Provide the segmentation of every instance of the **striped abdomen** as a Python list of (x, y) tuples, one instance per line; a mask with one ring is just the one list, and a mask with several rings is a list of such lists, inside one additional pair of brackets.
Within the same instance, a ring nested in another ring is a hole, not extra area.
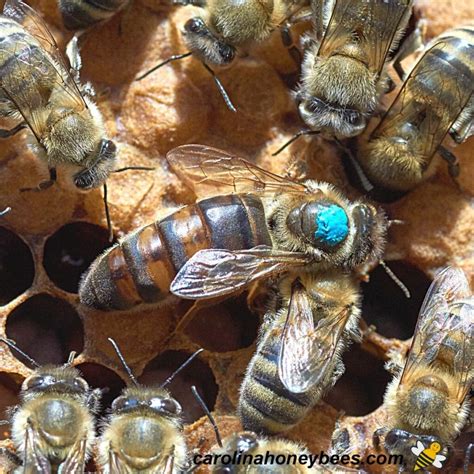
[[(16, 105), (11, 107), (26, 110), (35, 110), (47, 103), (53, 87), (54, 87), (57, 74), (50, 65), (51, 61), (46, 55), (44, 50), (35, 38), (25, 31), (23, 27), (11, 19), (4, 17), (0, 17), (0, 81), (3, 87), (0, 91), (0, 98), (10, 101), (14, 100)], [(4, 91), (9, 91), (6, 96)]]
[(179, 270), (189, 258), (201, 249), (215, 248), (235, 250), (252, 248), (259, 245), (272, 245), (261, 200), (253, 195), (230, 195), (210, 198), (182, 208), (164, 219), (144, 227), (128, 235), (118, 244), (108, 250), (95, 260), (81, 282), (79, 293), (82, 303), (95, 308), (105, 310), (118, 310), (127, 309), (142, 303), (157, 303), (168, 296), (170, 285)]
[(60, 0), (59, 5), (65, 27), (70, 30), (82, 30), (109, 19), (128, 4), (128, 0)]
[(288, 390), (281, 382), (278, 373), (278, 357), (281, 341), (281, 337), (286, 317), (286, 313), (275, 320), (259, 344), (255, 353), (249, 365), (241, 388), (238, 411), (244, 429), (258, 433), (275, 434), (289, 430), (301, 421), (306, 414), (320, 398), (321, 390), (318, 386), (305, 393), (294, 393)]

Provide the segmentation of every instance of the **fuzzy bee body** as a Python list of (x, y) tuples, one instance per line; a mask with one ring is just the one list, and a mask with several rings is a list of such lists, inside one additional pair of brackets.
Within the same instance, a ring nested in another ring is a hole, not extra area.
[(334, 341), (334, 335), (337, 331), (332, 332), (332, 338), (324, 338), (322, 332), (318, 342), (321, 346), (319, 355), (322, 359), (336, 353), (317, 375), (317, 383), (312, 383), (310, 389), (300, 393), (294, 392), (282, 383), (279, 371), (284, 329), (287, 323), (291, 281), (287, 279), (280, 284), (282, 303), (281, 308), (266, 314), (257, 349), (249, 365), (241, 388), (238, 411), (244, 428), (259, 433), (273, 434), (289, 430), (301, 420), (305, 415), (321, 398), (324, 393), (332, 387), (344, 370), (340, 356), (349, 340), (357, 337), (356, 327), (359, 315), (359, 291), (357, 282), (349, 275), (336, 271), (301, 277), (301, 282), (310, 298), (314, 317), (319, 319), (315, 324), (339, 320), (343, 312), (348, 309), (345, 324), (341, 324), (341, 336)]
[[(51, 179), (47, 186), (52, 185), (56, 177), (55, 166), (60, 165), (72, 169), (74, 186), (84, 190), (102, 185), (115, 166), (116, 145), (107, 139), (102, 117), (98, 109), (70, 71), (57, 47), (54, 39), (43, 20), (36, 12), (20, 0), (7, 0), (0, 21), (0, 117), (7, 117), (21, 122), (10, 130), (2, 130), (2, 138), (13, 135), (26, 126), (30, 131), (30, 146), (37, 155), (46, 161), (50, 170)], [(79, 71), (70, 70), (78, 75)]]
[(164, 219), (144, 227), (126, 237), (123, 241), (108, 251), (96, 261), (82, 282), (80, 294), (83, 302), (99, 309), (126, 309), (141, 303), (158, 303), (169, 295), (170, 285), (179, 270), (194, 253), (205, 248), (248, 249), (261, 245), (271, 245), (271, 239), (268, 232), (262, 201), (257, 197), (249, 194), (213, 197), (182, 208)]
[(358, 135), (365, 129), (368, 118), (374, 113), (380, 96), (386, 88), (386, 76), (384, 70), (390, 53), (395, 47), (403, 32), (411, 13), (411, 0), (334, 0), (332, 1), (314, 2), (314, 32), (307, 37), (302, 69), (301, 84), (296, 94), (300, 116), (311, 129), (330, 137), (345, 138)]
[(433, 159), (445, 137), (449, 132), (457, 143), (461, 143), (471, 135), (472, 123), (474, 115), (474, 27), (468, 26), (447, 31), (431, 42), (413, 68), (393, 103), (380, 123), (365, 142), (361, 143), (358, 154), (358, 160), (369, 180), (377, 187), (391, 191), (405, 192), (410, 190), (431, 174)]
[(129, 0), (59, 0), (59, 8), (62, 15), (64, 26), (69, 30), (73, 31), (86, 29), (100, 23), (108, 20), (129, 3)]

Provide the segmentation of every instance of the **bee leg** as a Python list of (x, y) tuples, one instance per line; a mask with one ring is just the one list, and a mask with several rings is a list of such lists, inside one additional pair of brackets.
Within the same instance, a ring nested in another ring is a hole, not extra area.
[(438, 152), (443, 159), (447, 162), (448, 166), (448, 170), (449, 174), (453, 180), (457, 188), (463, 193), (463, 192), (457, 179), (459, 177), (460, 171), (459, 163), (457, 157), (450, 151), (442, 146), (438, 146)]
[(21, 192), (30, 191), (37, 191), (35, 192), (43, 191), (50, 188), (57, 180), (57, 175), (56, 168), (49, 168), (49, 171), (50, 179), (45, 181), (40, 182), (37, 187), (31, 188), (21, 188), (20, 190)]
[(81, 33), (78, 33), (73, 36), (71, 40), (67, 43), (65, 52), (67, 57), (70, 64), (70, 72), (77, 84), (81, 83), (80, 82), (80, 71), (82, 67), (82, 60), (78, 44)]
[(100, 406), (100, 400), (103, 394), (102, 389), (98, 388), (92, 390), (88, 396), (87, 398), (87, 402), (86, 402), (89, 409), (93, 412), (97, 412)]
[(462, 143), (474, 133), (473, 121), (474, 119), (474, 98), (471, 98), (468, 104), (464, 108), (459, 115), (456, 121), (456, 128), (452, 127), (449, 134), (454, 141), (458, 144)]
[(280, 31), (283, 44), (287, 49), (298, 70), (300, 70), (301, 65), (302, 61), (302, 55), (300, 51), (297, 46), (296, 46), (290, 29), (290, 25), (288, 23), (280, 27)]
[(404, 82), (406, 75), (401, 63), (405, 59), (417, 51), (423, 49), (425, 45), (424, 40), (426, 33), (427, 22), (424, 20), (420, 20), (415, 29), (403, 42), (393, 60), (393, 66), (400, 80)]
[(465, 454), (463, 466), (463, 470), (464, 474), (468, 474), (469, 472), (469, 467), (471, 463), (471, 457), (472, 451), (474, 448), (474, 443), (469, 443), (469, 444), (466, 449)]
[(201, 7), (205, 7), (206, 5), (206, 1), (204, 0), (173, 0), (172, 4), (173, 3), (175, 5), (179, 5), (184, 6), (191, 5)]
[(0, 129), (0, 138), (6, 138), (10, 137), (14, 135), (23, 129), (27, 127), (26, 122), (22, 122), (9, 130), (4, 129)]
[(382, 437), (386, 434), (387, 430), (386, 428), (378, 428), (378, 429), (374, 431), (372, 438), (372, 443), (378, 452), (381, 448), (381, 444), (380, 441)]

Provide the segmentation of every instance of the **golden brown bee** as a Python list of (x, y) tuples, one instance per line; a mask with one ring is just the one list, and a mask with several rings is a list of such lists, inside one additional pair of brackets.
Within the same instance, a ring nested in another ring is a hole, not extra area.
[(109, 417), (105, 422), (98, 444), (98, 454), (97, 463), (104, 474), (126, 473), (157, 474), (176, 474), (182, 472), (186, 464), (187, 451), (180, 415), (182, 411), (180, 404), (174, 399), (164, 387), (203, 350), (196, 352), (159, 387), (146, 387), (140, 386), (125, 361), (115, 341), (109, 339), (116, 351), (134, 386), (125, 388), (120, 396), (114, 400)]
[(73, 31), (86, 29), (97, 24), (108, 20), (128, 4), (130, 0), (95, 0), (92, 2), (85, 0), (58, 0), (59, 7), (62, 17), (64, 25), (67, 29)]
[[(0, 21), (0, 38), (2, 45), (0, 52), (0, 117), (12, 118), (19, 123), (10, 130), (0, 130), (0, 136), (4, 138), (13, 135), (27, 126), (31, 133), (31, 146), (37, 155), (47, 162), (50, 173), (50, 179), (41, 183), (38, 189), (44, 189), (52, 185), (56, 179), (56, 166), (63, 166), (72, 169), (74, 186), (84, 190), (102, 185), (115, 166), (116, 145), (107, 138), (101, 114), (85, 90), (77, 81), (78, 71), (73, 69), (74, 78), (65, 63), (50, 32), (41, 17), (27, 5), (20, 0), (7, 0)], [(80, 64), (77, 58), (72, 58), (72, 63)]]
[(378, 261), (382, 253), (387, 222), (385, 215), (370, 204), (360, 200), (350, 202), (331, 185), (309, 180), (302, 184), (268, 172), (242, 159), (219, 150), (199, 145), (185, 145), (168, 152), (168, 160), (179, 176), (199, 194), (208, 194), (209, 189), (226, 194), (204, 199), (182, 208), (164, 219), (141, 228), (125, 237), (120, 243), (109, 249), (93, 263), (82, 279), (79, 292), (82, 303), (102, 310), (127, 309), (142, 303), (159, 303), (172, 292), (179, 297), (196, 300), (227, 296), (242, 290), (258, 280), (284, 274), (300, 274), (333, 268), (352, 269), (368, 262)]
[(386, 427), (375, 432), (376, 441), (380, 434), (385, 434), (384, 446), (390, 453), (399, 454), (409, 453), (418, 439), (423, 445), (427, 437), (435, 437), (443, 449), (451, 444), (459, 433), (468, 418), (470, 401), (468, 394), (474, 379), (473, 363), (474, 359), (474, 300), (467, 280), (462, 270), (449, 267), (436, 276), (426, 296), (420, 312), (411, 347), (404, 367), (387, 388), (385, 400), (388, 415)]
[(266, 314), (257, 349), (249, 365), (241, 388), (238, 411), (244, 428), (259, 433), (273, 434), (288, 430), (301, 421), (306, 414), (334, 384), (344, 371), (341, 355), (350, 340), (360, 340), (358, 325), (360, 301), (358, 283), (354, 277), (339, 270), (302, 275), (298, 278), (291, 276), (281, 281), (277, 307)]
[(383, 70), (389, 56), (390, 51), (394, 49), (403, 32), (411, 13), (412, 0), (335, 0), (329, 1), (315, 2), (314, 9), (315, 32), (305, 40), (305, 51), (302, 69), (301, 84), (296, 94), (300, 116), (313, 132), (322, 132), (325, 136), (343, 138), (357, 135), (363, 131), (370, 116), (374, 113), (380, 96), (386, 86), (386, 76)]
[(183, 36), (189, 52), (171, 57), (140, 76), (139, 81), (159, 68), (172, 61), (183, 59), (192, 55), (200, 60), (204, 66), (211, 74), (228, 108), (232, 111), (236, 111), (223, 86), (210, 66), (226, 67), (230, 66), (239, 54), (243, 54), (245, 50), (254, 43), (261, 42), (267, 39), (275, 29), (281, 28), (282, 38), (285, 45), (294, 59), (299, 62), (300, 56), (298, 50), (293, 44), (289, 27), (291, 23), (305, 18), (310, 0), (248, 0), (236, 2), (227, 0), (176, 0), (176, 4), (202, 6), (203, 15), (189, 19), (184, 25)]
[(474, 27), (467, 26), (447, 31), (432, 41), (414, 66), (393, 103), (381, 121), (369, 137), (360, 144), (357, 159), (370, 182), (375, 186), (389, 191), (402, 192), (409, 191), (433, 172), (434, 156), (437, 152), (448, 162), (450, 174), (455, 178), (460, 172), (455, 156), (441, 145), (448, 132), (456, 143), (461, 143), (472, 134), (474, 111)]
[[(101, 392), (100, 388), (92, 390), (76, 368), (71, 366), (75, 354), (73, 352), (64, 366), (40, 366), (30, 358), (22, 353), (37, 368), (22, 384), (20, 395), (21, 400), (20, 405), (13, 410), (11, 419), (12, 437), (18, 459), (22, 464), (13, 472), (18, 473), (30, 472), (41, 473), (60, 472), (77, 474), (83, 473), (95, 438), (94, 416), (97, 411)], [(2, 339), (9, 346), (20, 352), (12, 342)]]

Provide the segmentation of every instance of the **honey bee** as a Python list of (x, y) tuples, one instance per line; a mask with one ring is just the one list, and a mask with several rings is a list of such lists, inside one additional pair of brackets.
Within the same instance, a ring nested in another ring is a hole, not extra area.
[(268, 312), (261, 330), (257, 349), (248, 367), (240, 392), (238, 411), (244, 429), (260, 433), (274, 434), (289, 430), (303, 419), (305, 415), (335, 383), (345, 370), (340, 356), (351, 340), (360, 340), (358, 326), (360, 300), (358, 282), (354, 277), (339, 270), (302, 275), (298, 278), (290, 277), (282, 280), (276, 309)]
[(387, 409), (387, 426), (376, 431), (374, 437), (377, 445), (381, 435), (385, 435), (384, 445), (387, 451), (394, 454), (403, 454), (408, 460), (412, 446), (416, 446), (418, 441), (427, 446), (435, 442), (444, 447), (450, 446), (468, 419), (470, 401), (468, 395), (473, 379), (474, 300), (466, 277), (461, 269), (449, 267), (437, 275), (428, 291), (421, 309), (410, 350), (404, 367), (388, 386), (384, 402)]
[(93, 3), (86, 0), (59, 0), (58, 2), (64, 25), (69, 30), (75, 31), (87, 29), (99, 23), (107, 21), (118, 12), (124, 8), (129, 4), (129, 0), (95, 0)]
[(81, 280), (79, 292), (81, 302), (91, 307), (104, 310), (128, 309), (142, 303), (159, 303), (172, 292), (175, 296), (195, 300), (207, 300), (217, 297), (225, 297), (243, 290), (257, 280), (287, 273), (307, 273), (332, 268), (353, 269), (366, 263), (379, 260), (383, 250), (387, 221), (385, 215), (373, 206), (361, 200), (350, 202), (328, 183), (319, 183), (311, 180), (301, 183), (268, 172), (240, 158), (219, 150), (199, 145), (185, 145), (168, 152), (167, 159), (180, 178), (193, 189), (197, 196), (210, 190), (228, 194), (215, 196), (184, 207), (165, 218), (136, 230), (95, 260)]
[(252, 44), (265, 41), (275, 29), (280, 28), (282, 33), (282, 39), (294, 60), (299, 62), (299, 51), (293, 44), (288, 24), (306, 19), (309, 4), (309, 0), (279, 0), (273, 1), (247, 0), (243, 2), (235, 2), (227, 0), (179, 0), (174, 3), (182, 5), (194, 5), (203, 8), (203, 15), (189, 19), (184, 26), (183, 34), (185, 42), (189, 51), (183, 54), (173, 56), (141, 75), (138, 80), (142, 79), (159, 68), (172, 61), (178, 60), (191, 56), (198, 58), (213, 77), (220, 92), (230, 110), (236, 112), (235, 107), (228, 96), (224, 88), (211, 67), (216, 66), (221, 68), (230, 66), (236, 58), (240, 54)]
[[(312, 466), (316, 460), (312, 461), (310, 452), (303, 445), (284, 439), (272, 439), (260, 436), (250, 431), (238, 432), (229, 436), (222, 440), (218, 427), (212, 415), (194, 386), (191, 389), (213, 427), (218, 447), (212, 449), (212, 453), (193, 456), (197, 467), (201, 463), (208, 464), (205, 459), (211, 457), (217, 461), (212, 463), (211, 472), (218, 474), (243, 474), (250, 472), (257, 474), (263, 474), (271, 472), (304, 474), (318, 471)], [(287, 465), (275, 462), (279, 456), (290, 457), (297, 459), (305, 458), (306, 463), (291, 463)]]
[[(115, 166), (116, 148), (115, 143), (107, 138), (101, 114), (91, 99), (87, 88), (77, 83), (78, 71), (67, 67), (52, 36), (42, 18), (32, 9), (20, 0), (7, 0), (0, 21), (0, 37), (2, 44), (0, 51), (0, 116), (13, 119), (20, 122), (10, 130), (0, 130), (0, 137), (4, 138), (12, 136), (27, 126), (31, 133), (30, 145), (35, 153), (48, 163), (50, 179), (39, 184), (37, 190), (43, 190), (53, 185), (57, 178), (56, 167), (60, 165), (72, 170), (72, 179), (76, 188), (86, 190), (97, 187), (103, 184)], [(71, 58), (71, 63), (80, 64), (79, 58)]]
[(305, 39), (305, 50), (302, 68), (301, 84), (295, 94), (301, 119), (310, 127), (312, 133), (319, 132), (328, 137), (344, 138), (358, 135), (365, 129), (367, 121), (376, 109), (379, 97), (386, 88), (387, 79), (384, 68), (390, 53), (396, 46), (410, 17), (412, 0), (334, 0), (332, 1), (315, 2), (314, 13), (315, 32)]
[(449, 172), (453, 178), (458, 177), (459, 169), (456, 157), (448, 150), (441, 145), (448, 132), (457, 144), (462, 143), (473, 133), (474, 101), (474, 27), (467, 26), (447, 31), (432, 41), (414, 66), (393, 103), (381, 121), (367, 139), (360, 144), (357, 159), (370, 182), (375, 186), (390, 191), (402, 193), (410, 190), (433, 172), (434, 156), (437, 152), (447, 161)]
[(95, 439), (95, 430), (94, 415), (98, 411), (101, 389), (91, 389), (88, 384), (80, 375), (79, 371), (71, 366), (76, 353), (71, 353), (68, 362), (61, 366), (46, 365), (40, 367), (35, 361), (25, 354), (12, 342), (2, 338), (1, 341), (20, 353), (35, 367), (34, 371), (22, 384), (20, 395), (21, 401), (19, 406), (14, 408), (11, 419), (12, 437), (16, 452), (12, 459), (16, 458), (22, 463), (14, 472), (19, 474), (24, 472), (47, 473), (54, 472), (83, 473)]
[(133, 383), (132, 387), (125, 388), (120, 396), (114, 400), (109, 417), (105, 423), (98, 444), (98, 457), (97, 462), (104, 474), (124, 473), (175, 474), (182, 472), (187, 460), (187, 450), (180, 417), (182, 410), (180, 405), (169, 393), (164, 387), (204, 349), (198, 350), (192, 355), (159, 387), (148, 387), (140, 386), (121, 353), (115, 341), (108, 339), (113, 345), (121, 362)]

